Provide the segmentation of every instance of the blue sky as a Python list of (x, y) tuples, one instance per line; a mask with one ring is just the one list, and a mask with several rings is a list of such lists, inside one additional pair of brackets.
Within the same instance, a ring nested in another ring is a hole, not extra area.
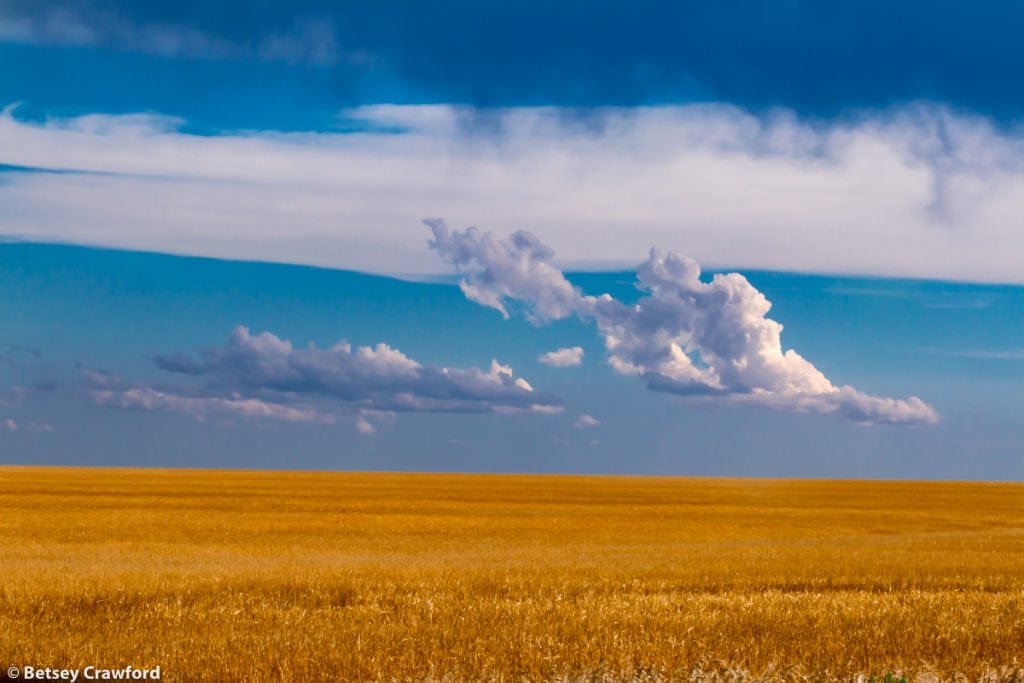
[(1010, 86), (1023, 64), (1019, 32), (1024, 10), (1010, 2), (868, 2), (843, 5), (807, 1), (698, 3), (618, 2), (416, 3), (260, 2), (117, 2), (4, 2), (2, 14), (6, 61), (19, 61), (23, 68), (4, 71), (4, 90), (41, 106), (112, 111), (156, 110), (190, 119), (195, 127), (318, 129), (338, 109), (368, 102), (459, 103), (496, 107), (530, 104), (586, 107), (723, 100), (751, 109), (780, 106), (820, 118), (838, 115), (852, 107), (882, 107), (920, 99), (945, 102), (1012, 122), (1022, 113), (1021, 95)]
[[(1024, 95), (1012, 85), (1024, 64), (1019, 35), (1024, 12), (1010, 3), (521, 3), (481, 7), (474, 3), (0, 2), (0, 418), (0, 455), (8, 462), (265, 467), (1019, 479), (1023, 473), (1024, 303)], [(432, 234), (420, 221), (443, 215), (452, 231)]]
[[(519, 316), (509, 318), (468, 301), (451, 282), (419, 283), (309, 267), (232, 262), (46, 245), (1, 244), (0, 306), (7, 346), (0, 372), (6, 385), (4, 415), (22, 425), (47, 422), (54, 431), (19, 430), (0, 434), (7, 462), (32, 463), (506, 471), (543, 471), (801, 476), (1016, 479), (1020, 476), (1024, 371), (1020, 346), (1024, 305), (1022, 288), (751, 272), (750, 281), (774, 301), (773, 316), (786, 323), (782, 338), (835, 380), (878, 395), (920, 395), (942, 416), (938, 425), (860, 425), (835, 417), (721, 403), (702, 405), (651, 390), (607, 366), (602, 341), (590, 326), (571, 318), (536, 327)], [(188, 413), (99, 405), (89, 398), (95, 387), (82, 379), (83, 368), (106, 371), (137, 384), (169, 390), (186, 384), (155, 365), (157, 355), (222, 346), (236, 324), (326, 348), (344, 337), (356, 346), (386, 342), (424, 364), (486, 367), (493, 357), (564, 403), (562, 414), (460, 414), (401, 412), (388, 419), (370, 418), (377, 433), (360, 434), (351, 414), (325, 425), (212, 414), (201, 420)], [(636, 300), (632, 273), (611, 272), (572, 276), (585, 290)], [(545, 352), (579, 345), (585, 351), (580, 367), (550, 368), (537, 360)], [(588, 429), (572, 426), (582, 413), (601, 423)]]

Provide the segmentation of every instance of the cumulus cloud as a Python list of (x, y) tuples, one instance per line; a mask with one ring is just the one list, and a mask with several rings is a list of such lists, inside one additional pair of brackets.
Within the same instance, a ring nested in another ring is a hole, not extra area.
[(526, 314), (532, 320), (542, 322), (565, 317), (572, 312), (577, 292), (551, 263), (553, 251), (541, 243), (532, 233), (521, 231), (513, 234), (507, 240), (471, 227), (462, 232), (451, 232), (441, 219), (427, 219), (424, 223), (431, 228), (434, 238), (429, 244), (460, 270), (470, 273), (472, 277), (462, 279), (458, 285), (468, 299), (497, 310), (507, 319), (509, 315), (503, 303), (507, 299), (530, 302)]
[(582, 414), (573, 421), (573, 426), (578, 429), (593, 428), (597, 427), (601, 424), (599, 420), (588, 414)]
[(206, 350), (197, 357), (178, 354), (156, 357), (157, 366), (170, 372), (204, 378), (210, 390), (240, 392), (246, 395), (269, 396), (297, 395), (329, 398), (367, 410), (426, 412), (492, 412), (496, 410), (524, 411), (558, 404), (552, 397), (537, 393), (525, 379), (515, 377), (511, 368), (493, 360), (489, 370), (424, 366), (386, 343), (355, 348), (343, 341), (329, 348), (319, 348), (315, 345), (299, 348), (269, 332), (252, 335), (246, 327), (236, 327), (225, 346)]
[(474, 229), (453, 232), (440, 220), (425, 221), (435, 235), (429, 246), (465, 275), (461, 288), (474, 300), (506, 314), (507, 300), (514, 300), (535, 324), (574, 315), (594, 323), (605, 342), (609, 365), (620, 374), (637, 376), (652, 390), (705, 400), (718, 400), (790, 411), (832, 415), (859, 423), (936, 423), (936, 411), (915, 396), (905, 400), (871, 396), (848, 386), (837, 386), (795, 350), (781, 347), (782, 324), (767, 317), (772, 304), (739, 273), (718, 274), (703, 282), (700, 267), (693, 259), (653, 248), (637, 273), (637, 287), (646, 293), (636, 304), (626, 304), (607, 295), (589, 296), (570, 283), (551, 263), (553, 252), (525, 230), (504, 238)]
[(544, 353), (538, 359), (539, 362), (554, 367), (575, 367), (581, 365), (584, 354), (582, 347), (576, 346), (574, 347), (560, 348), (556, 350)]
[[(1024, 133), (982, 118), (927, 105), (864, 112), (828, 122), (805, 121), (788, 111), (757, 115), (724, 105), (691, 105), (603, 110), (588, 125), (558, 108), (521, 108), (493, 112), (494, 128), (485, 134), (466, 125), (467, 113), (455, 106), (377, 106), (350, 109), (342, 115), (352, 132), (292, 133), (250, 131), (198, 136), (183, 131), (183, 121), (156, 115), (89, 115), (34, 120), (9, 107), (0, 116), (0, 164), (65, 173), (5, 172), (0, 188), (0, 234), (223, 257), (297, 262), (396, 273), (431, 273), (436, 266), (404, 226), (419, 218), (425, 201), (442, 207), (453, 220), (522, 226), (542, 235), (566, 263), (626, 266), (643, 258), (636, 244), (658, 244), (717, 266), (928, 277), (981, 281), (1024, 282), (1024, 237), (1018, 227), (1024, 188)], [(553, 299), (538, 310), (557, 312), (565, 292), (544, 289)], [(459, 235), (467, 248), (503, 246), (473, 244), (484, 236)]]
[(364, 434), (375, 431), (367, 416), (386, 419), (389, 414), (405, 412), (490, 413), (561, 412), (559, 399), (535, 390), (524, 378), (514, 376), (512, 368), (493, 360), (489, 370), (425, 366), (385, 343), (354, 348), (344, 340), (327, 349), (311, 344), (301, 349), (269, 332), (254, 334), (242, 326), (234, 329), (226, 344), (195, 354), (172, 354), (157, 356), (154, 362), (163, 370), (193, 382), (186, 390), (165, 390), (142, 386), (119, 387), (117, 378), (90, 370), (82, 375), (93, 386), (92, 397), (96, 403), (118, 407), (181, 412), (202, 419), (211, 414), (278, 419), (293, 422), (333, 422), (336, 415), (354, 416), (356, 429)]

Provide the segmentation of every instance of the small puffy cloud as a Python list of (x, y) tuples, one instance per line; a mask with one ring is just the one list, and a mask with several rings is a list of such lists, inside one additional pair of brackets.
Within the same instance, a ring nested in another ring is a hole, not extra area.
[(120, 383), (119, 379), (109, 372), (77, 363), (76, 366), (80, 376), (85, 383), (92, 387), (102, 387), (115, 386)]
[(494, 360), (488, 370), (425, 366), (385, 343), (355, 348), (343, 340), (328, 349), (311, 344), (301, 349), (269, 332), (254, 334), (242, 326), (235, 328), (226, 344), (194, 354), (178, 353), (156, 356), (156, 366), (190, 383), (187, 387), (170, 389), (128, 385), (109, 375), (85, 369), (82, 377), (94, 387), (91, 394), (95, 403), (116, 407), (179, 412), (201, 419), (217, 414), (298, 422), (329, 423), (338, 415), (355, 415), (355, 428), (366, 435), (376, 430), (366, 416), (389, 420), (397, 412), (484, 413), (553, 413), (562, 411), (559, 399), (535, 390), (526, 379), (514, 375), (513, 369)]
[(19, 427), (18, 423), (12, 419), (8, 418), (0, 421), (0, 431), (13, 432), (18, 431)]
[(764, 406), (779, 410), (825, 414), (864, 424), (889, 423), (934, 424), (939, 418), (934, 409), (918, 398), (896, 399), (872, 396), (848, 386), (836, 386), (818, 369), (793, 349), (783, 349), (781, 341), (782, 324), (767, 317), (772, 304), (739, 273), (715, 274), (709, 282), (701, 280), (701, 269), (694, 259), (653, 248), (637, 272), (637, 287), (646, 293), (636, 304), (626, 304), (606, 294), (596, 297), (586, 295), (551, 264), (553, 253), (532, 234), (519, 232), (506, 239), (471, 228), (461, 232), (449, 230), (441, 220), (428, 221), (435, 237), (429, 245), (465, 275), (460, 287), (470, 299), (505, 313), (507, 300), (515, 301), (535, 324), (572, 316), (593, 322), (604, 340), (610, 366), (620, 374), (637, 376), (652, 390), (705, 400)]
[(376, 428), (362, 415), (358, 415), (355, 422), (355, 427), (358, 432), (365, 435), (371, 435), (376, 432)]
[(542, 354), (538, 359), (539, 362), (549, 366), (562, 368), (567, 367), (575, 367), (581, 365), (584, 354), (584, 350), (579, 346), (562, 348)]
[(599, 426), (601, 424), (599, 420), (588, 414), (582, 414), (573, 421), (573, 426), (578, 429), (594, 428)]

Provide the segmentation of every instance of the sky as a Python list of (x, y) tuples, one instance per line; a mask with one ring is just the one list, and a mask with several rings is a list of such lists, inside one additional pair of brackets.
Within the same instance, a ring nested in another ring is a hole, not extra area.
[(1024, 94), (1012, 86), (1024, 63), (1019, 33), (1024, 11), (1010, 3), (585, 3), (35, 2), (0, 0), (0, 459), (13, 463), (1019, 480), (1024, 474), (1024, 126)]

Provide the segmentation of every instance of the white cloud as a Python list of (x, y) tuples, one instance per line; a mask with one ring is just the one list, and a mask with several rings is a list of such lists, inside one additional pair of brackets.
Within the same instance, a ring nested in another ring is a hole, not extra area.
[(116, 407), (181, 412), (202, 419), (212, 414), (275, 419), (293, 422), (333, 422), (336, 415), (356, 415), (355, 427), (362, 433), (371, 433), (370, 415), (385, 421), (397, 412), (496, 413), (557, 413), (563, 411), (558, 398), (536, 391), (525, 379), (515, 376), (511, 367), (493, 361), (489, 370), (424, 366), (384, 343), (354, 348), (344, 340), (327, 349), (311, 344), (302, 349), (268, 332), (252, 335), (246, 327), (236, 327), (225, 346), (208, 349), (197, 356), (178, 353), (156, 356), (156, 364), (165, 371), (193, 381), (188, 387), (171, 389), (127, 385), (108, 374), (83, 369), (83, 379), (94, 387), (90, 394), (95, 403)]
[[(574, 125), (571, 114), (557, 109), (517, 109), (495, 114), (499, 130), (492, 138), (463, 128), (458, 107), (381, 105), (346, 111), (346, 118), (366, 125), (359, 133), (236, 132), (211, 137), (181, 133), (181, 122), (163, 117), (94, 115), (34, 122), (18, 119), (9, 107), (0, 117), (0, 164), (84, 173), (6, 173), (0, 188), (0, 232), (28, 237), (228, 257), (279, 260), (392, 272), (431, 272), (435, 264), (423, 256), (421, 237), (409, 227), (425, 212), (495, 225), (517, 225), (546, 235), (565, 262), (619, 264), (640, 259), (638, 244), (660, 244), (715, 265), (1024, 282), (1024, 235), (1018, 228), (1024, 208), (1024, 137), (1019, 130), (997, 128), (991, 121), (932, 106), (912, 106), (826, 123), (802, 121), (786, 111), (758, 117), (727, 106), (697, 105), (608, 110), (590, 126)], [(560, 293), (551, 289), (552, 300), (536, 311), (558, 311)], [(478, 301), (485, 293), (468, 291)]]
[(543, 321), (565, 317), (572, 311), (575, 294), (574, 288), (566, 281), (559, 270), (550, 264), (554, 253), (528, 232), (517, 232), (506, 240), (498, 239), (495, 235), (470, 228), (462, 232), (450, 232), (439, 218), (423, 221), (432, 229), (434, 237), (429, 246), (444, 254), (451, 263), (460, 269), (476, 272), (476, 276), (473, 280), (462, 279), (458, 285), (468, 299), (497, 310), (507, 319), (509, 315), (502, 302), (507, 298), (515, 300), (529, 300), (532, 305), (526, 314), (534, 320)]
[(287, 406), (252, 398), (243, 398), (237, 394), (231, 397), (193, 397), (166, 392), (147, 387), (119, 390), (92, 390), (91, 395), (94, 402), (101, 405), (149, 410), (160, 410), (187, 414), (201, 421), (214, 414), (229, 415), (251, 418), (266, 418), (292, 422), (329, 423), (334, 421), (333, 416), (322, 414), (312, 409)]
[(793, 349), (784, 350), (781, 343), (782, 325), (766, 316), (772, 304), (739, 273), (717, 274), (708, 282), (700, 280), (701, 270), (695, 260), (653, 248), (637, 272), (637, 286), (646, 293), (636, 304), (625, 304), (607, 295), (587, 296), (550, 263), (554, 254), (533, 235), (522, 231), (504, 239), (475, 229), (451, 232), (441, 220), (426, 221), (436, 237), (430, 245), (465, 275), (462, 290), (473, 293), (472, 299), (505, 313), (505, 300), (514, 299), (536, 323), (574, 315), (594, 323), (605, 341), (609, 364), (620, 374), (639, 376), (650, 389), (705, 400), (721, 400), (791, 411), (833, 415), (858, 423), (934, 423), (939, 418), (934, 410), (917, 397), (901, 400), (868, 395), (848, 386), (835, 386), (823, 373)]
[(538, 359), (539, 362), (554, 367), (575, 367), (581, 365), (584, 354), (582, 347), (576, 346), (574, 347), (562, 348), (542, 354)]
[(22, 423), (10, 418), (0, 420), (0, 432), (16, 432), (20, 431), (36, 433), (49, 433), (55, 431), (55, 428), (50, 424), (46, 422), (31, 421), (26, 423)]
[(582, 414), (573, 421), (573, 426), (578, 429), (593, 428), (597, 427), (601, 424), (600, 421), (588, 414)]
[(358, 432), (365, 435), (371, 435), (376, 432), (376, 428), (362, 415), (358, 415), (355, 422), (355, 426)]
[(166, 57), (188, 57), (208, 59), (240, 59), (255, 58), (266, 61), (327, 66), (343, 61), (368, 61), (370, 56), (362, 52), (344, 53), (338, 49), (330, 21), (309, 18), (295, 21), (285, 31), (260, 33), (243, 42), (229, 40), (187, 25), (168, 22), (136, 22), (114, 12), (72, 6), (68, 7), (39, 8), (35, 12), (20, 14), (0, 5), (0, 40), (37, 45), (66, 45), (80, 47), (105, 47)]

